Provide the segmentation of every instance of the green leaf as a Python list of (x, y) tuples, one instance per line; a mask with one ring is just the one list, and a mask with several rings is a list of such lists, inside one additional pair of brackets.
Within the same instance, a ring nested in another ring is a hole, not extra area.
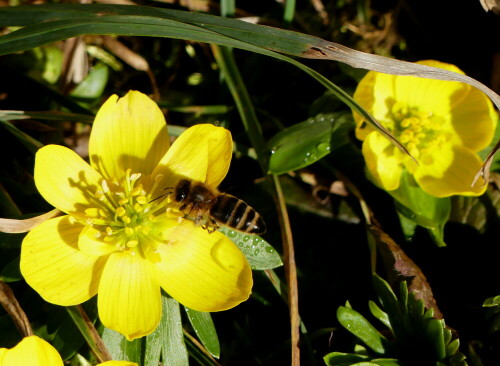
[(139, 364), (141, 363), (142, 351), (142, 339), (136, 339), (132, 341), (129, 341), (120, 333), (105, 327), (102, 334), (102, 339), (107, 348), (111, 355), (114, 360), (124, 360), (138, 363)]
[(386, 358), (382, 359), (375, 359), (371, 360), (372, 363), (376, 365), (383, 366), (399, 366), (403, 365), (396, 359), (389, 358)]
[(161, 337), (163, 339), (162, 346), (162, 360), (165, 365), (174, 366), (189, 366), (188, 355), (184, 340), (181, 315), (180, 312), (180, 306), (178, 302), (164, 293), (162, 293), (162, 306), (163, 314), (159, 325)]
[(488, 298), (483, 302), (483, 307), (494, 307), (500, 305), (500, 295), (497, 296)]
[(331, 147), (331, 135), (334, 127), (335, 119), (333, 114), (320, 114), (303, 122), (294, 125), (278, 133), (270, 139), (267, 145), (270, 154), (268, 174), (282, 174), (291, 171), (300, 169), (313, 163), (330, 153)]
[(272, 246), (259, 236), (246, 234), (226, 227), (221, 227), (219, 230), (235, 243), (240, 249), (247, 259), (252, 269), (261, 270), (272, 269), (283, 265), (280, 256)]
[(25, 146), (30, 152), (34, 153), (43, 146), (43, 144), (29, 135), (20, 130), (15, 126), (11, 122), (0, 119), (0, 125), (2, 126)]
[(451, 206), (451, 202), (450, 198), (440, 198), (434, 197), (428, 194), (421, 189), (414, 180), (412, 176), (405, 170), (402, 175), (400, 185), (398, 189), (389, 192), (397, 201), (396, 206), (399, 212), (407, 218), (419, 225), (429, 229), (442, 229), (449, 218)]
[(446, 355), (449, 356), (447, 357), (452, 356), (457, 353), (458, 349), (459, 349), (460, 343), (459, 339), (456, 339), (452, 341), (448, 343), (448, 344), (446, 347)]
[(386, 338), (367, 321), (361, 314), (354, 310), (342, 306), (337, 309), (337, 316), (338, 320), (346, 329), (357, 337), (376, 353), (383, 355), (387, 353), (386, 347), (388, 343)]
[(443, 327), (443, 321), (436, 319), (432, 319), (428, 321), (426, 328), (426, 332), (427, 338), (432, 346), (434, 347), (436, 354), (436, 360), (442, 360), (446, 358), (446, 348), (444, 340)]
[(188, 316), (188, 318), (196, 334), (209, 353), (214, 357), (219, 358), (220, 356), (220, 346), (219, 341), (215, 327), (211, 317), (210, 313), (196, 311), (185, 307), (185, 310)]
[(364, 361), (369, 359), (369, 356), (337, 352), (333, 352), (326, 355), (323, 359), (328, 366), (347, 366), (351, 365), (356, 362)]
[(386, 326), (390, 329), (392, 329), (390, 321), (388, 316), (386, 312), (385, 312), (374, 302), (370, 300), (369, 303), (369, 308), (373, 316), (383, 323)]
[(83, 99), (94, 100), (102, 96), (103, 93), (108, 80), (109, 72), (108, 66), (102, 63), (98, 63), (89, 73), (84, 80), (77, 85), (71, 92), (70, 95), (73, 97)]
[(20, 280), (24, 278), (23, 277), (20, 271), (19, 263), (20, 261), (20, 257), (18, 256), (12, 260), (5, 265), (1, 272), (0, 277), (0, 281), (9, 282), (15, 282)]
[(144, 361), (144, 366), (159, 366), (160, 362), (163, 338), (159, 327), (157, 327), (154, 332), (148, 335), (145, 340)]

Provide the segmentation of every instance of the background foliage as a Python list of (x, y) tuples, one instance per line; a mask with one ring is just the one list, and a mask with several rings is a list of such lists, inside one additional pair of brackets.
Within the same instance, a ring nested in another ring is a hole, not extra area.
[[(303, 365), (324, 365), (323, 357), (331, 352), (357, 354), (358, 359), (325, 359), (330, 365), (352, 364), (370, 359), (377, 365), (415, 364), (414, 353), (424, 350), (405, 347), (413, 342), (397, 333), (388, 321), (382, 325), (374, 319), (397, 311), (382, 300), (382, 313), (373, 308), (375, 298), (392, 298), (378, 278), (372, 279), (373, 270), (393, 285), (404, 276), (410, 290), (426, 290), (424, 301), (437, 317), (443, 316), (450, 330), (443, 330), (441, 320), (429, 334), (446, 334), (446, 347), (457, 338), (469, 365), (494, 365), (500, 363), (498, 299), (492, 297), (500, 294), (497, 257), (500, 198), (495, 174), (486, 194), (480, 198), (453, 197), (449, 219), (440, 216), (444, 229), (440, 236), (401, 217), (392, 198), (366, 180), (359, 141), (354, 138), (351, 111), (334, 93), (293, 65), (256, 53), (170, 38), (87, 35), (71, 41), (57, 42), (0, 57), (0, 217), (23, 218), (53, 209), (38, 195), (32, 179), (34, 152), (47, 143), (65, 144), (85, 157), (88, 136), (95, 111), (109, 95), (135, 89), (152, 95), (165, 111), (171, 135), (178, 135), (185, 127), (199, 123), (217, 123), (230, 129), (236, 144), (235, 159), (221, 189), (247, 201), (263, 215), (269, 228), (263, 238), (284, 256), (289, 269), (255, 270), (252, 299), (229, 311), (212, 314), (220, 343), (220, 359), (216, 361), (202, 352), (194, 340), (193, 321), (183, 314), (184, 337), (192, 364), (215, 365), (278, 365), (291, 363), (290, 319), (285, 286), (287, 274), (296, 267), (298, 283), (298, 309), (301, 321), (301, 358)], [(142, 5), (259, 19), (258, 23), (296, 30), (365, 51), (412, 61), (430, 58), (455, 64), (471, 76), (500, 92), (499, 44), (489, 35), (500, 34), (499, 18), (483, 10), (478, 2), (327, 0), (274, 2), (270, 1), (165, 1), (143, 1)], [(47, 338), (72, 365), (84, 364), (79, 357), (94, 358), (74, 322), (74, 312), (46, 303), (22, 281), (18, 268), (20, 244), (24, 234), (0, 234), (0, 264), (2, 280), (8, 282), (36, 333)], [(332, 61), (300, 60), (351, 94), (365, 71)], [(102, 336), (112, 354), (142, 362), (146, 351), (143, 339), (126, 344), (105, 330)], [(365, 321), (353, 314), (356, 329), (375, 329), (392, 342), (391, 350), (371, 347), (359, 332), (349, 330), (343, 315), (355, 312), (366, 317)], [(12, 347), (21, 338), (7, 312), (0, 313), (0, 347)], [(287, 215), (269, 202), (282, 198), (286, 200), (297, 265), (287, 260), (293, 253), (281, 245)], [(453, 348), (428, 363), (452, 364)], [(96, 320), (94, 299), (83, 305), (90, 318)], [(409, 296), (402, 285), (395, 302)], [(216, 346), (204, 345), (216, 355)], [(490, 307), (481, 306), (488, 297)], [(264, 178), (268, 172), (275, 174), (273, 178)], [(492, 172), (500, 170), (495, 161)], [(71, 52), (71, 42), (79, 46)], [(8, 7), (17, 3), (0, 3)]]

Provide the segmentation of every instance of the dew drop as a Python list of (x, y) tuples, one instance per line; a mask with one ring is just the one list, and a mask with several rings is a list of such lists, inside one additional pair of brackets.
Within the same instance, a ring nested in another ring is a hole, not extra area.
[(274, 249), (270, 246), (266, 246), (265, 248), (266, 252), (270, 253), (274, 253)]
[(331, 151), (330, 150), (330, 144), (327, 142), (320, 142), (316, 147), (319, 152)]

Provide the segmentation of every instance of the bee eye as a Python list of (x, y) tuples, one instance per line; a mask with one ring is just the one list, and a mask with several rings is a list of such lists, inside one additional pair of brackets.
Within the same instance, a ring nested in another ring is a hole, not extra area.
[(182, 202), (187, 196), (190, 190), (191, 182), (188, 180), (183, 179), (179, 181), (176, 187), (175, 191), (175, 195), (174, 199), (178, 202)]

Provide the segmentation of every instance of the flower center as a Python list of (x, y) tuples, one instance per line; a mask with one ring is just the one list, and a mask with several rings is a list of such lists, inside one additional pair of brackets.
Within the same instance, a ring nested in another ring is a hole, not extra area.
[(394, 125), (393, 132), (395, 136), (408, 150), (413, 156), (417, 159), (430, 153), (436, 148), (440, 146), (450, 138), (449, 133), (443, 132), (443, 121), (435, 116), (432, 112), (421, 111), (416, 107), (410, 107), (400, 102), (396, 102), (391, 109), (391, 115)]
[[(141, 174), (133, 173), (128, 169), (122, 183), (116, 180), (105, 179), (101, 181), (101, 186), (93, 196), (97, 207), (86, 208), (84, 223), (92, 228), (92, 233), (96, 239), (115, 246), (116, 250), (126, 250), (135, 251), (139, 249), (141, 242), (155, 243), (155, 236), (159, 234), (155, 228), (155, 224), (159, 219), (159, 215), (154, 214), (167, 204), (167, 200), (153, 201), (140, 182)], [(147, 236), (147, 241), (141, 240)]]

